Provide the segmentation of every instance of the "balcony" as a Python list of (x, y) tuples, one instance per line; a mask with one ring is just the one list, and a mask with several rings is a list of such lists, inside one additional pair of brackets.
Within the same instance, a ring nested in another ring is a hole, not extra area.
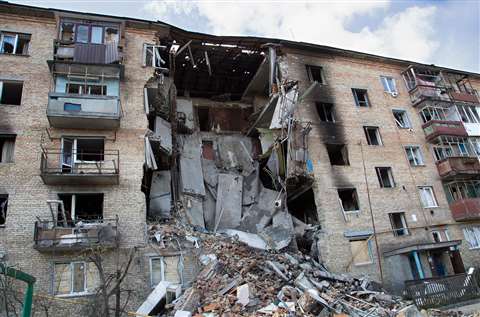
[[(60, 149), (42, 149), (41, 164), (41, 177), (45, 184), (50, 185), (65, 185), (69, 184), (76, 185), (118, 185), (119, 181), (119, 150), (104, 150), (100, 153), (87, 153), (65, 152)], [(88, 156), (90, 160), (78, 160), (79, 155)]]
[(58, 128), (100, 129), (116, 129), (120, 127), (121, 109), (119, 97), (109, 96), (77, 95), (73, 94), (57, 93), (50, 93), (47, 111), (47, 117), (51, 126)]
[(437, 167), (439, 174), (444, 180), (452, 178), (458, 176), (480, 176), (480, 163), (478, 157), (449, 157), (436, 162)]
[(114, 219), (103, 219), (91, 221), (81, 220), (74, 224), (68, 223), (62, 226), (52, 221), (36, 221), (34, 231), (34, 248), (41, 252), (62, 252), (83, 250), (87, 248), (101, 247), (102, 248), (114, 248), (118, 247), (118, 241), (119, 237), (118, 230), (118, 217)]
[(480, 220), (480, 198), (466, 198), (457, 200), (450, 204), (450, 209), (453, 217), (455, 221), (461, 221)]
[(77, 63), (94, 64), (110, 64), (121, 63), (122, 59), (122, 56), (118, 46), (118, 43), (114, 42), (104, 44), (84, 43), (73, 43), (70, 41), (66, 41), (54, 40), (54, 59), (57, 61), (72, 61)]
[(450, 136), (458, 136), (462, 137), (469, 136), (462, 122), (460, 121), (450, 121), (436, 120), (432, 120), (422, 125), (422, 127), (426, 136), (427, 141), (430, 141), (438, 137), (443, 135)]

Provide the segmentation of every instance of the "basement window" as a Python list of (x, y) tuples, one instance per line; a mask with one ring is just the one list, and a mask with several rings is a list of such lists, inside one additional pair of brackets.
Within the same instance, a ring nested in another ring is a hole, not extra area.
[(336, 191), (338, 191), (338, 195), (344, 212), (359, 212), (360, 210), (358, 200), (357, 192), (355, 188), (343, 188)]
[(165, 47), (153, 44), (144, 44), (143, 59), (143, 66), (154, 67), (158, 68), (162, 67), (162, 64), (166, 64), (166, 62), (161, 56), (161, 50)]
[[(59, 198), (63, 203), (68, 224), (74, 224), (80, 221), (94, 221), (103, 219), (103, 207), (104, 193), (75, 193), (73, 194), (58, 194)], [(63, 224), (63, 214), (59, 206), (58, 217), (58, 221)]]
[(29, 34), (16, 33), (4, 32), (0, 32), (0, 54), (28, 55), (29, 46), (31, 35)]
[(380, 187), (385, 188), (391, 188), (395, 187), (395, 185), (394, 181), (391, 167), (375, 167), (376, 171), (380, 186)]
[(317, 112), (321, 121), (326, 122), (335, 122), (333, 108), (333, 104), (320, 102), (315, 102)]
[(364, 126), (364, 130), (366, 137), (368, 145), (371, 145), (378, 146), (382, 145), (382, 142), (378, 127), (374, 127)]
[(402, 213), (390, 213), (389, 215), (391, 224), (393, 231), (394, 236), (405, 236), (410, 234), (405, 217), (405, 213), (401, 212)]
[(323, 72), (323, 68), (319, 66), (306, 65), (307, 73), (308, 77), (311, 82), (317, 82), (320, 84), (325, 84), (325, 82)]
[(397, 127), (404, 129), (411, 128), (411, 124), (406, 111), (404, 110), (398, 110), (394, 109), (392, 111)]
[(370, 239), (364, 239), (360, 240), (350, 240), (350, 246), (352, 257), (352, 261), (354, 265), (362, 265), (369, 264), (373, 263), (373, 255), (371, 241)]
[(180, 262), (180, 256), (167, 256), (163, 257), (150, 257), (150, 277), (151, 287), (153, 288), (158, 285), (161, 281), (165, 281), (169, 282), (173, 284), (181, 284), (181, 278), (178, 270)]
[(10, 81), (0, 81), (0, 104), (15, 105), (20, 105), (21, 103), (22, 92), (23, 88), (23, 84), (22, 82)]
[(369, 107), (371, 106), (369, 100), (366, 89), (360, 89), (352, 88), (352, 92), (354, 97), (356, 106), (361, 107)]
[(349, 165), (348, 154), (347, 145), (343, 144), (326, 144), (326, 146), (329, 158), (331, 165)]
[(5, 226), (6, 222), (7, 212), (8, 199), (8, 195), (6, 194), (0, 194), (0, 227), (1, 227)]
[(420, 166), (424, 165), (423, 157), (419, 146), (406, 146), (405, 149), (407, 156), (408, 159), (411, 166)]
[(76, 261), (75, 262), (65, 263), (54, 263), (54, 295), (61, 296), (73, 296), (91, 294), (100, 286), (99, 272), (93, 262)]
[(14, 135), (7, 134), (5, 135), (0, 135), (0, 163), (10, 163), (14, 162), (14, 152), (15, 142), (16, 136)]

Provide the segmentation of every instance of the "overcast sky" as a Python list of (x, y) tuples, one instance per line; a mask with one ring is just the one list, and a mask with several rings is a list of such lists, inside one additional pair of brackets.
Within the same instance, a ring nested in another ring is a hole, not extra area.
[(480, 73), (480, 1), (476, 0), (398, 1), (336, 1), (332, 4), (328, 1), (218, 1), (185, 1), (151, 0), (136, 1), (120, 0), (113, 1), (101, 0), (42, 0), (34, 1), (10, 0), (10, 2), (46, 7), (163, 21), (187, 30), (222, 35), (247, 35), (279, 38), (332, 46), (448, 67)]

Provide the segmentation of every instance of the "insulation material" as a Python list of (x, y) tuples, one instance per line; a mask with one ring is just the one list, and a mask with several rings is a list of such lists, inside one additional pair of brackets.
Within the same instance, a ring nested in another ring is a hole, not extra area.
[(216, 210), (216, 215), (215, 219), (216, 229), (237, 228), (240, 224), (242, 213), (242, 203), (243, 181), (243, 177), (238, 175), (224, 174), (219, 174), (218, 179), (218, 186)]
[(185, 125), (188, 129), (193, 130), (195, 126), (194, 117), (193, 105), (191, 100), (185, 99), (177, 98), (177, 113), (181, 113), (182, 115), (183, 116), (178, 116), (178, 118), (185, 117)]
[(281, 94), (277, 102), (269, 129), (280, 129), (286, 127), (288, 119), (288, 117), (292, 115), (294, 110), (295, 105), (297, 101), (298, 95), (298, 91), (296, 87), (283, 94)]
[(170, 171), (153, 171), (151, 186), (150, 191), (149, 216), (158, 217), (162, 219), (166, 219), (170, 218), (170, 212), (172, 203), (171, 194), (171, 176)]
[(183, 135), (178, 137), (182, 144), (180, 160), (181, 188), (183, 193), (187, 193), (193, 195), (205, 196), (205, 191), (201, 160), (201, 142), (198, 136), (190, 135)]
[(171, 125), (169, 122), (158, 116), (155, 119), (155, 135), (160, 138), (160, 145), (161, 147), (166, 153), (171, 154), (172, 150), (172, 144)]

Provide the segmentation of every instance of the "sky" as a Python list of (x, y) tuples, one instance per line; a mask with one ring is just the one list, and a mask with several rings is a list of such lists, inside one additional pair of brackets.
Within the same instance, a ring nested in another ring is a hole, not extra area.
[(311, 1), (275, 1), (249, 0), (239, 1), (215, 0), (195, 1), (151, 0), (134, 1), (128, 0), (30, 0), (10, 0), (9, 2), (45, 7), (138, 18), (155, 21), (159, 20), (187, 30), (218, 35), (240, 35), (278, 38), (330, 46), (419, 62), (468, 71), (480, 73), (480, 0), (451, 0), (421, 1), (410, 0), (370, 1), (363, 0)]

